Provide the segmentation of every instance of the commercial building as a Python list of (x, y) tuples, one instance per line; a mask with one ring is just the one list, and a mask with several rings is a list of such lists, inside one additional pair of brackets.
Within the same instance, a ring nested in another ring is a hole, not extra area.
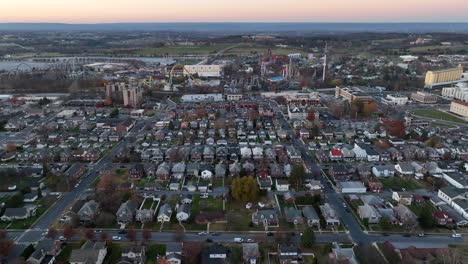
[(465, 83), (464, 85), (461, 84), (457, 87), (446, 87), (442, 89), (442, 96), (449, 98), (467, 102), (468, 100), (468, 88)]
[(365, 93), (360, 89), (357, 87), (344, 87), (342, 88), (337, 86), (335, 90), (335, 97), (341, 97), (351, 102), (358, 100), (364, 102), (369, 102), (373, 101), (373, 97)]
[(404, 95), (394, 94), (389, 94), (383, 100), (384, 103), (390, 105), (404, 105), (408, 103), (408, 97)]
[(215, 78), (221, 77), (221, 69), (222, 71), (221, 65), (186, 65), (184, 66), (189, 73), (193, 75), (196, 74), (200, 77), (217, 77)]
[(342, 181), (337, 183), (337, 186), (341, 193), (364, 193), (368, 190), (367, 189), (362, 182), (356, 181)]
[(181, 102), (220, 102), (224, 101), (224, 97), (223, 94), (217, 94), (213, 93), (211, 94), (186, 94), (181, 97)]
[(462, 117), (463, 119), (468, 120), (468, 104), (467, 102), (457, 101), (453, 101), (451, 104), (450, 108), (450, 112), (451, 112)]
[(293, 105), (288, 105), (288, 118), (291, 120), (304, 120), (306, 119), (308, 115), (308, 111), (306, 109), (297, 107)]
[(419, 91), (416, 93), (412, 93), (411, 95), (411, 99), (418, 102), (426, 104), (432, 104), (437, 103), (438, 99), (436, 95), (430, 93)]
[(243, 94), (226, 94), (226, 100), (229, 101), (241, 101), (239, 100), (243, 99)]
[(463, 68), (461, 65), (456, 68), (442, 70), (434, 71), (428, 71), (426, 74), (425, 81), (425, 85), (428, 86), (435, 84), (440, 83), (450, 82), (460, 80), (462, 77), (463, 72)]

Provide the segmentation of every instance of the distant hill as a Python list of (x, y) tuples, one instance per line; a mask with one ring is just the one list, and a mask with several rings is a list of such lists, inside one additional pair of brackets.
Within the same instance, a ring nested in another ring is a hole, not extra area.
[(366, 32), (392, 32), (413, 33), (436, 32), (468, 33), (468, 23), (118, 23), (96, 24), (72, 24), (50, 23), (0, 23), (0, 31), (72, 31), (162, 31), (185, 32), (209, 32), (223, 34), (242, 33), (297, 32), (320, 33), (328, 32), (333, 33)]

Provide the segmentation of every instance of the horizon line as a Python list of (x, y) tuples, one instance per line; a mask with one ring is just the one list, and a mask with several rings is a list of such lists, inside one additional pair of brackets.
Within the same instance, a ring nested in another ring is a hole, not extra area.
[(91, 25), (114, 24), (190, 24), (210, 24), (214, 23), (229, 24), (344, 24), (342, 23), (351, 24), (445, 24), (449, 23), (454, 24), (464, 24), (468, 23), (468, 19), (467, 21), (439, 21), (435, 22), (423, 21), (404, 21), (400, 22), (370, 21), (353, 22), (347, 21), (282, 21), (278, 22), (272, 21), (173, 21), (161, 22), (163, 21), (155, 22), (137, 22), (133, 21), (113, 22), (4, 22), (0, 21), (0, 24), (52, 24), (75, 25)]

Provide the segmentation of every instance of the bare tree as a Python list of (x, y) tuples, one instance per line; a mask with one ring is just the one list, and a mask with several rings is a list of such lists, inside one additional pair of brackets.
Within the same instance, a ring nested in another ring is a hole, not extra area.
[(73, 229), (70, 225), (65, 225), (63, 230), (63, 234), (64, 238), (68, 239), (72, 238), (75, 233)]
[(46, 237), (50, 239), (54, 239), (53, 240), (57, 237), (58, 233), (57, 229), (56, 229), (53, 227), (49, 227), (48, 230)]
[(85, 231), (85, 235), (86, 239), (90, 240), (94, 240), (95, 238), (95, 234), (93, 230), (89, 228)]

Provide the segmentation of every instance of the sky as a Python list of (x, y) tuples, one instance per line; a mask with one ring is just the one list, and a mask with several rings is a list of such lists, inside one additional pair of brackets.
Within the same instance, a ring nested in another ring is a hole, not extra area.
[(468, 0), (0, 0), (0, 22), (49, 22), (72, 23), (102, 23), (125, 22), (468, 22)]

